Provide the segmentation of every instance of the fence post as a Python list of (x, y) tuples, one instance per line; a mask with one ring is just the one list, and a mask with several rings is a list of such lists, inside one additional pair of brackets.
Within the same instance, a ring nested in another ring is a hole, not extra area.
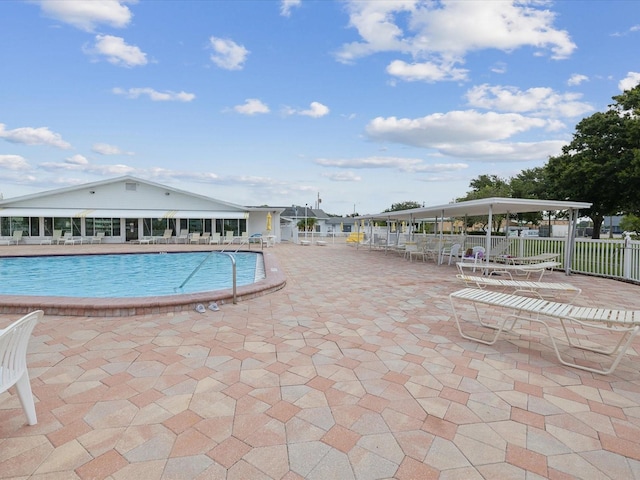
[(632, 257), (631, 238), (629, 233), (626, 233), (625, 235), (623, 247), (623, 277), (626, 279), (631, 279), (631, 265)]

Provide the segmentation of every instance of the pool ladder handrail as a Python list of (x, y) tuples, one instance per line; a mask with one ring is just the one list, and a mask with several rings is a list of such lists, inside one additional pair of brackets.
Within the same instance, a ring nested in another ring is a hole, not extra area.
[(201, 261), (177, 289), (182, 289), (188, 282), (199, 270), (208, 259), (214, 254), (222, 254), (226, 255), (230, 258), (232, 265), (232, 282), (233, 300), (233, 304), (237, 304), (237, 292), (236, 269), (236, 260), (232, 253), (223, 251), (212, 251)]

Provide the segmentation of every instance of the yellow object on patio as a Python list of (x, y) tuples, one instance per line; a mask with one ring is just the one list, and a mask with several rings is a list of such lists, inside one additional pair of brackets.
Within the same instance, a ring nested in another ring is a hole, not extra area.
[(362, 232), (351, 232), (347, 238), (346, 242), (349, 243), (359, 243), (363, 241), (364, 239), (364, 233)]
[(266, 218), (266, 230), (267, 232), (271, 232), (272, 228), (272, 216), (270, 212), (268, 212)]

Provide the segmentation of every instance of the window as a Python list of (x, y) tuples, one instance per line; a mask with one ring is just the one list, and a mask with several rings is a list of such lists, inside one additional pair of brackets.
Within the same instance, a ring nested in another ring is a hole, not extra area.
[(233, 231), (235, 236), (239, 236), (242, 232), (247, 231), (246, 226), (246, 219), (226, 219), (222, 220), (217, 218), (216, 223), (216, 232), (220, 232), (223, 236), (226, 231)]
[(67, 232), (71, 232), (71, 236), (81, 236), (81, 218), (54, 217), (53, 221), (55, 230), (61, 230), (63, 235)]
[(51, 217), (47, 217), (43, 218), (44, 231), (44, 235), (47, 236), (52, 236), (54, 228), (53, 227), (53, 218)]
[(85, 230), (87, 236), (95, 236), (98, 232), (103, 232), (105, 236), (120, 236), (120, 219), (106, 218), (87, 218), (85, 221)]
[(203, 220), (201, 219), (189, 219), (188, 225), (189, 224), (188, 230), (190, 234), (194, 232), (198, 233), (202, 233), (203, 231)]
[[(0, 234), (3, 236), (12, 236), (14, 231), (22, 231), (24, 236), (30, 235), (32, 231), (30, 227), (30, 217), (1, 217), (0, 222)], [(35, 222), (36, 230), (38, 227), (37, 218), (35, 218)]]

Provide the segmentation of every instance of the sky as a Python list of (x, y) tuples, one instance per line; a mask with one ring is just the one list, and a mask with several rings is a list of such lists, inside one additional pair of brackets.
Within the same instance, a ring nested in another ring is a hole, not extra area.
[(470, 181), (484, 174), (509, 179), (524, 170), (539, 167), (570, 142), (578, 121), (613, 104), (612, 97), (640, 83), (640, 3), (636, 0), (489, 1), (461, 0), (178, 0), (2, 0), (0, 8), (0, 191), (4, 199), (129, 175), (243, 206), (320, 206), (327, 214), (375, 214), (397, 203), (416, 202), (429, 206), (450, 203), (470, 192)]

